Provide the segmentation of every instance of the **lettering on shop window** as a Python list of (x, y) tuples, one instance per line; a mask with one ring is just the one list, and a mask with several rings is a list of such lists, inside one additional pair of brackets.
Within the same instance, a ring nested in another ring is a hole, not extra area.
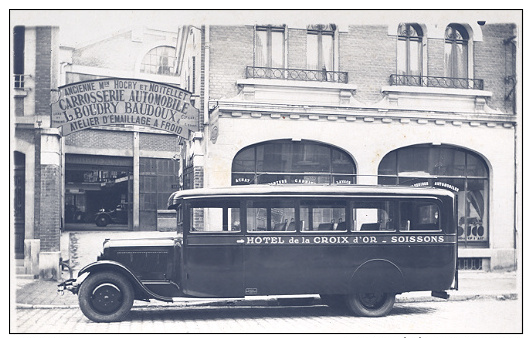
[(101, 80), (93, 80), (66, 85), (59, 88), (59, 95), (56, 102), (52, 103), (52, 127), (59, 128), (63, 136), (86, 128), (120, 124), (144, 126), (159, 129), (187, 138), (190, 130), (198, 131), (198, 119), (199, 111), (190, 103), (191, 93), (174, 86), (141, 80), (129, 79), (109, 78)]
[[(455, 192), (459, 192), (460, 190), (459, 188), (451, 184), (444, 182), (443, 182), (438, 181), (434, 182), (433, 186), (436, 187), (446, 188), (447, 189)], [(425, 187), (430, 186), (430, 183), (427, 181), (423, 182), (421, 182), (413, 184), (412, 186), (415, 187)]]

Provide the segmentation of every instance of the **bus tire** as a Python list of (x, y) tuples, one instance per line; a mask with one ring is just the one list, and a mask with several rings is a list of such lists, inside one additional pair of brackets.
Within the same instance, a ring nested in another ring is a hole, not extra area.
[(395, 302), (395, 293), (383, 293), (375, 292), (373, 293), (355, 293), (348, 295), (346, 303), (347, 306), (350, 311), (359, 316), (372, 317), (377, 317), (386, 316), (392, 309)]
[(91, 273), (81, 285), (78, 295), (80, 308), (86, 317), (95, 322), (113, 322), (123, 320), (129, 313), (132, 307), (134, 300), (134, 290), (128, 279), (119, 273), (108, 271)]
[(96, 218), (95, 222), (98, 227), (103, 227), (107, 226), (110, 222), (110, 220), (108, 216), (104, 215), (101, 215)]

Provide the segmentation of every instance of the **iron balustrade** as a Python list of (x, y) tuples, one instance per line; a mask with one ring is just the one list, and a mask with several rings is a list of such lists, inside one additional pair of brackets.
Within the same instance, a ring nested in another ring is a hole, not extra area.
[(334, 83), (348, 83), (348, 73), (346, 72), (328, 71), (324, 69), (322, 70), (296, 69), (280, 68), (264, 67), (246, 66), (246, 78), (280, 79), (288, 80), (307, 81), (336, 82)]
[(471, 89), (484, 90), (484, 83), (482, 79), (456, 78), (447, 77), (427, 76), (405, 75), (392, 74), (390, 77), (390, 85), (403, 86), (412, 86), (431, 87), (448, 88)]

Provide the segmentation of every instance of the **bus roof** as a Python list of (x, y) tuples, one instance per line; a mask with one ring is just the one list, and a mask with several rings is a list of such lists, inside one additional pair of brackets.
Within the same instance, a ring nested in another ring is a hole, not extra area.
[(314, 197), (318, 196), (353, 195), (361, 194), (366, 195), (400, 195), (423, 196), (448, 196), (453, 197), (454, 193), (443, 189), (427, 187), (387, 186), (375, 185), (371, 186), (367, 185), (309, 185), (293, 184), (271, 185), (246, 185), (226, 187), (192, 189), (176, 191), (168, 198), (168, 208), (171, 209), (182, 199), (211, 198), (237, 197), (252, 197), (257, 196), (272, 197), (295, 196), (309, 196)]

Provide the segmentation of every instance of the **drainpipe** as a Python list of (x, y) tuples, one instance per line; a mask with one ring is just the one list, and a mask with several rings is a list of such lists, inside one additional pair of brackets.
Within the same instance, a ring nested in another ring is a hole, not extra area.
[(210, 25), (205, 25), (205, 61), (204, 84), (204, 105), (203, 109), (204, 113), (204, 122), (203, 120), (204, 125), (207, 125), (209, 121), (209, 89), (210, 83), (209, 79), (210, 73), (210, 65), (209, 67), (210, 59)]

